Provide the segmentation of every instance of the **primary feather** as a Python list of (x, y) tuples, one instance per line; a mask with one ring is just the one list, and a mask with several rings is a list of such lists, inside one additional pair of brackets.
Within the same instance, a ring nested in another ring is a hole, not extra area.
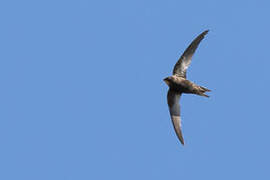
[(198, 36), (197, 37), (197, 38), (192, 41), (192, 42), (184, 52), (175, 65), (173, 71), (173, 75), (182, 76), (180, 77), (186, 78), (186, 73), (187, 69), (189, 66), (191, 62), (192, 57), (201, 41), (208, 32), (210, 30), (206, 30)]

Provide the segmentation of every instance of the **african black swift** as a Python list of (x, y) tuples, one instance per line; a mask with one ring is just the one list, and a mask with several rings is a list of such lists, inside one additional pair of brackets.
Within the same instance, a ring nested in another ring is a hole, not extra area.
[(175, 131), (181, 143), (184, 145), (184, 141), (181, 129), (180, 106), (179, 101), (182, 93), (194, 94), (206, 97), (210, 97), (204, 93), (209, 91), (211, 91), (210, 90), (204, 87), (197, 85), (194, 83), (186, 79), (186, 73), (187, 69), (191, 62), (192, 57), (201, 41), (208, 32), (208, 30), (206, 30), (198, 36), (192, 42), (184, 52), (180, 58), (175, 65), (173, 71), (173, 75), (168, 77), (164, 79), (165, 83), (169, 86), (169, 89), (167, 95), (167, 101), (169, 108), (170, 114), (174, 128)]

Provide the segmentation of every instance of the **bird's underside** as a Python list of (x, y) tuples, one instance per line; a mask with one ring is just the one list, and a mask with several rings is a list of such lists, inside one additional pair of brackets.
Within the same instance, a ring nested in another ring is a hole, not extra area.
[(182, 77), (177, 76), (173, 75), (173, 76), (168, 77), (164, 80), (166, 83), (170, 88), (172, 90), (176, 92), (192, 94), (195, 94), (207, 97), (209, 97), (208, 95), (204, 94), (205, 92), (210, 91), (210, 90), (204, 87), (197, 85), (194, 83)]
[(211, 91), (210, 90), (204, 87), (197, 85), (194, 83), (186, 79), (186, 71), (188, 67), (191, 62), (191, 59), (200, 42), (208, 32), (208, 30), (202, 33), (191, 43), (177, 62), (174, 67), (173, 71), (173, 75), (168, 77), (164, 79), (165, 83), (169, 86), (169, 88), (167, 96), (167, 100), (169, 108), (170, 114), (174, 128), (178, 138), (183, 145), (184, 145), (184, 139), (182, 133), (181, 127), (180, 106), (179, 101), (182, 93), (195, 94), (202, 96), (208, 97), (210, 97), (204, 93), (209, 91)]

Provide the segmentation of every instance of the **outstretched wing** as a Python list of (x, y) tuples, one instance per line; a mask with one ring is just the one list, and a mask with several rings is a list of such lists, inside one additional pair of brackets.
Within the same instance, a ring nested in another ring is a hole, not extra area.
[(181, 93), (176, 92), (170, 89), (169, 90), (167, 96), (167, 100), (169, 108), (170, 114), (174, 128), (174, 129), (176, 133), (178, 138), (183, 145), (184, 145), (184, 140), (182, 135), (181, 126), (180, 109), (179, 99), (180, 100)]
[(173, 71), (173, 75), (182, 76), (180, 77), (186, 78), (186, 71), (191, 62), (192, 57), (196, 50), (199, 44), (204, 37), (208, 32), (210, 30), (206, 30), (198, 36), (197, 37), (197, 38), (192, 41), (192, 42), (184, 52), (180, 58), (175, 65)]

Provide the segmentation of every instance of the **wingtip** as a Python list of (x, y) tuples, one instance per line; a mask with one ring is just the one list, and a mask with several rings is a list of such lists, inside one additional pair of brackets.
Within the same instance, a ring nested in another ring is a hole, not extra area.
[(181, 141), (180, 139), (181, 144), (184, 146), (185, 145), (184, 141)]
[(178, 140), (179, 138), (180, 143), (184, 146), (185, 143), (184, 140), (181, 129), (180, 132), (177, 132)]
[(208, 29), (204, 31), (203, 34), (205, 35), (211, 30)]

